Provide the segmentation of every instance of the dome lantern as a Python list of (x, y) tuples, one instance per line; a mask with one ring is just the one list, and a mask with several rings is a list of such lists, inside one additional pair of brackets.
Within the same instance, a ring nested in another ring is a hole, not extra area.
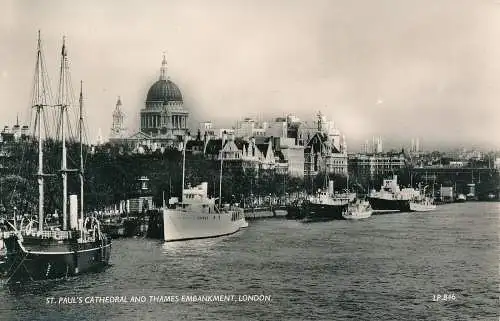
[(166, 80), (167, 66), (167, 62), (165, 53), (163, 53), (163, 57), (161, 71), (159, 80)]
[(173, 82), (167, 77), (167, 61), (164, 53), (163, 57), (159, 80), (154, 83), (150, 88), (147, 94), (146, 102), (160, 102), (165, 103), (173, 101), (178, 102), (182, 102), (183, 100), (181, 92), (177, 85)]

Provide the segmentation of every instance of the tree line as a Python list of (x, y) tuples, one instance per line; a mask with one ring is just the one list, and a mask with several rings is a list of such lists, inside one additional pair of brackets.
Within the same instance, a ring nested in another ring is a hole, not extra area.
[[(91, 153), (90, 146), (84, 146), (84, 201), (87, 210), (99, 210), (140, 194), (139, 178), (145, 176), (149, 179), (149, 189), (146, 194), (153, 196), (153, 201), (159, 205), (164, 199), (181, 195), (182, 170), (182, 152), (176, 149), (168, 149), (161, 153), (140, 154), (124, 153), (108, 146)], [(351, 175), (328, 174), (320, 173), (311, 177), (296, 177), (270, 170), (242, 166), (242, 163), (227, 161), (223, 163), (222, 188), (222, 198), (224, 202), (236, 201), (244, 202), (251, 198), (292, 196), (304, 191), (310, 193), (327, 186), (327, 180), (333, 180), (336, 190), (346, 190), (349, 183), (349, 190), (365, 194), (371, 189), (379, 189), (382, 181), (387, 175), (378, 174), (374, 177)], [(14, 208), (26, 213), (36, 213), (38, 205), (38, 191), (37, 178), (38, 158), (36, 141), (1, 148), (5, 153), (1, 159), (0, 194), (0, 211), (9, 212)], [(44, 173), (49, 175), (44, 177), (45, 185), (45, 207), (47, 212), (61, 211), (62, 187), (60, 170), (61, 166), (61, 146), (53, 141), (49, 140), (44, 143)], [(186, 153), (185, 184), (197, 185), (207, 181), (209, 196), (219, 197), (220, 161), (207, 159), (201, 154)], [(79, 169), (79, 143), (69, 142), (67, 146), (68, 154), (68, 168)], [(79, 176), (77, 172), (68, 174), (68, 194), (79, 194)], [(410, 186), (411, 167), (405, 167), (393, 173), (399, 175), (399, 183), (404, 186)], [(491, 177), (484, 177), (483, 185), (493, 190), (500, 185), (498, 174)]]

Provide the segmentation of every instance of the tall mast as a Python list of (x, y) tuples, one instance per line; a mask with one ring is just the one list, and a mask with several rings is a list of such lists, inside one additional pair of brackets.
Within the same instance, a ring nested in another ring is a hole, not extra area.
[(187, 141), (186, 137), (184, 137), (183, 148), (183, 154), (182, 173), (182, 177), (181, 196), (181, 202), (185, 201), (184, 200), (184, 195), (185, 177), (185, 166), (186, 148), (186, 141)]
[(435, 184), (436, 178), (434, 175), (433, 181), (432, 194), (432, 198), (434, 198), (435, 192)]
[(38, 31), (37, 50), (37, 56), (34, 79), (33, 96), (32, 108), (35, 108), (34, 130), (35, 130), (38, 142), (38, 165), (37, 176), (39, 195), (38, 214), (39, 226), (39, 230), (43, 231), (44, 215), (44, 184), (43, 161), (43, 140), (42, 127), (45, 122), (43, 115), (44, 113), (44, 107), (50, 105), (46, 98), (50, 97), (50, 89), (43, 59), (40, 31)]
[[(44, 188), (43, 165), (43, 148), (42, 133), (41, 129), (43, 121), (43, 104), (38, 104), (36, 107), (37, 117), (36, 122), (38, 122), (38, 149), (39, 153), (38, 166), (38, 175), (39, 197), (39, 227), (40, 231), (43, 231), (44, 215)], [(38, 33), (38, 42), (37, 65), (37, 77), (42, 76), (38, 73), (42, 71), (41, 61), (42, 57), (41, 50), (41, 45), (40, 30)]]
[(63, 44), (61, 54), (60, 76), (59, 81), (59, 87), (58, 106), (60, 109), (60, 123), (62, 150), (61, 169), (62, 181), (63, 185), (62, 206), (63, 226), (63, 230), (68, 230), (67, 203), (67, 161), (65, 122), (65, 118), (67, 114), (67, 109), (68, 105), (67, 96), (68, 88), (67, 79), (67, 55), (65, 45), (65, 37), (63, 37)]
[(222, 195), (222, 179), (223, 161), (223, 153), (224, 141), (224, 137), (221, 141), (220, 161), (220, 166), (219, 185), (219, 211), (222, 207), (221, 208)]
[(286, 177), (285, 175), (287, 174), (283, 174), (283, 194), (285, 197), (286, 193)]
[(346, 184), (347, 186), (346, 185), (347, 193), (349, 193), (349, 172), (347, 169), (347, 180)]
[[(328, 187), (329, 178), (327, 172), (327, 157), (323, 155), (325, 153), (323, 149), (323, 142), (321, 138), (319, 139), (320, 145), (320, 151), (321, 163), (323, 167), (324, 181), (324, 189), (327, 189)], [(319, 121), (319, 128), (321, 128), (321, 121)], [(322, 136), (317, 136), (320, 137)]]
[(79, 173), (80, 181), (80, 218), (83, 222), (84, 216), (84, 201), (83, 197), (84, 191), (84, 175), (83, 152), (83, 91), (82, 89), (83, 83), (81, 80), (80, 85), (79, 110), (79, 125), (80, 159), (80, 169)]

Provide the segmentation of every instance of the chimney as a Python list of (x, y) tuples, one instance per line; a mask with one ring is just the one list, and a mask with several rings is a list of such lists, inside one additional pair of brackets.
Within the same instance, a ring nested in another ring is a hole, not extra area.
[(330, 195), (334, 195), (334, 182), (331, 180), (329, 180), (328, 183), (328, 192)]
[(78, 200), (77, 195), (70, 195), (70, 221), (70, 229), (77, 229), (78, 227)]
[(222, 136), (222, 146), (224, 146), (227, 139), (227, 133), (224, 129)]

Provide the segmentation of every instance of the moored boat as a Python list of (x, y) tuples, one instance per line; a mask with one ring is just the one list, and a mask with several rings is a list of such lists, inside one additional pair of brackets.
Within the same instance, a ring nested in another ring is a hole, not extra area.
[(368, 201), (359, 201), (357, 202), (349, 205), (348, 210), (344, 213), (342, 214), (344, 219), (351, 220), (356, 220), (363, 219), (367, 218), (371, 216), (373, 211)]
[[(44, 178), (49, 175), (43, 172), (43, 139), (41, 127), (41, 120), (45, 120), (45, 107), (50, 104), (43, 97), (48, 84), (41, 84), (45, 78), (41, 49), (41, 41), (39, 35), (38, 42), (36, 71), (34, 97), (34, 103), (33, 108), (36, 112), (35, 124), (38, 124), (38, 171), (37, 176), (39, 191), (38, 220), (31, 219), (29, 223), (18, 227), (13, 224), (13, 229), (4, 240), (6, 250), (4, 274), (8, 283), (56, 279), (99, 270), (107, 266), (110, 258), (111, 250), (111, 242), (101, 230), (100, 222), (94, 217), (85, 217), (83, 202), (83, 145), (82, 140), (83, 118), (82, 107), (83, 103), (82, 90), (80, 92), (80, 120), (79, 125), (80, 139), (80, 169), (68, 169), (66, 161), (66, 134), (64, 122), (69, 103), (66, 99), (67, 93), (59, 92), (59, 101), (60, 113), (58, 118), (60, 122), (62, 152), (61, 169), (63, 192), (61, 205), (63, 218), (62, 228), (46, 225), (44, 202)], [(67, 176), (71, 172), (79, 173), (80, 180), (80, 200), (76, 194), (69, 196), (69, 216), (67, 212), (68, 205)], [(69, 78), (66, 73), (68, 68), (65, 44), (63, 39), (60, 80), (68, 82)], [(68, 84), (62, 84), (60, 90), (68, 89)]]
[(340, 219), (344, 219), (342, 215), (347, 210), (349, 203), (349, 198), (338, 196), (332, 193), (333, 189), (331, 187), (329, 191), (321, 190), (315, 195), (304, 201), (303, 207), (304, 215), (302, 219), (303, 222), (326, 221)]
[(185, 168), (185, 149), (186, 144), (184, 142), (183, 151), (182, 193), (181, 202), (173, 204), (169, 207), (163, 206), (163, 234), (165, 242), (216, 237), (233, 234), (244, 228), (248, 227), (245, 217), (243, 209), (236, 204), (222, 204), (221, 196), (222, 186), (222, 152), (221, 155), (221, 163), (219, 189), (219, 203), (217, 207), (215, 198), (208, 197), (208, 182), (202, 182), (199, 186), (184, 188)]
[(165, 208), (163, 212), (164, 228), (164, 239), (166, 242), (215, 237), (233, 234), (248, 226), (244, 216), (243, 210), (236, 206), (225, 205), (221, 209), (216, 206), (215, 198), (208, 198), (207, 191), (208, 184), (204, 182), (201, 184), (192, 188), (184, 189), (181, 203), (176, 204), (170, 208)]
[(462, 203), (462, 202), (466, 202), (467, 199), (465, 195), (463, 194), (459, 194), (456, 199), (455, 202)]
[(287, 205), (286, 210), (287, 211), (286, 218), (289, 219), (302, 219), (304, 218), (304, 214), (303, 207), (304, 199), (297, 199)]
[(429, 195), (433, 195), (431, 197), (427, 196), (426, 190), (428, 186), (423, 187), (423, 189), (421, 189), (421, 184), (419, 184), (418, 192), (420, 193), (410, 200), (410, 211), (415, 212), (426, 212), (435, 210), (437, 208), (433, 198), (434, 192), (434, 184), (431, 186), (433, 186), (432, 193)]
[(414, 200), (411, 200), (409, 204), (410, 206), (410, 210), (413, 212), (426, 212), (436, 210), (437, 206), (434, 204), (433, 200), (427, 197), (422, 198)]
[(375, 213), (406, 212), (410, 211), (409, 201), (420, 194), (412, 188), (408, 188), (400, 189), (400, 188), (397, 182), (397, 177), (395, 174), (392, 179), (385, 179), (379, 192), (373, 191), (369, 194), (368, 200), (374, 212)]

